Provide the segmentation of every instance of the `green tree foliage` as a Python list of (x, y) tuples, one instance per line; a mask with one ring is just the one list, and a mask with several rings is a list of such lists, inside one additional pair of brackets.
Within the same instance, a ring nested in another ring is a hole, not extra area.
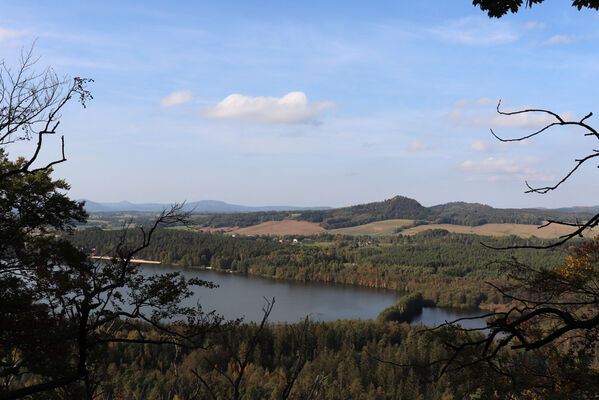
[[(443, 365), (434, 361), (453, 355), (444, 343), (445, 338), (421, 327), (389, 322), (343, 320), (327, 323), (309, 321), (298, 324), (267, 324), (261, 328), (259, 324), (247, 324), (226, 332), (211, 332), (205, 341), (210, 345), (203, 349), (178, 349), (171, 346), (123, 345), (115, 342), (106, 349), (104, 361), (98, 373), (105, 377), (99, 389), (99, 399), (136, 398), (152, 400), (177, 398), (182, 399), (228, 399), (234, 397), (234, 387), (224, 376), (239, 377), (239, 350), (254, 349), (240, 358), (247, 360), (239, 386), (239, 396), (244, 399), (308, 399), (316, 389), (320, 400), (363, 399), (440, 399), (488, 399), (529, 398), (558, 399), (559, 383), (551, 384), (549, 380), (525, 381), (525, 373), (513, 378), (499, 375), (488, 366), (482, 365), (475, 369), (457, 369), (440, 375)], [(545, 360), (539, 352), (517, 353), (508, 351), (501, 356), (504, 362), (519, 363), (523, 372), (527, 369), (544, 365)], [(562, 392), (560, 398), (592, 398), (597, 383), (589, 382), (588, 386), (569, 387), (569, 397)], [(285, 394), (289, 377), (293, 376), (299, 353), (306, 359), (287, 398)], [(448, 331), (447, 334), (476, 338), (481, 334)], [(120, 335), (124, 337), (137, 334), (135, 330), (123, 329)], [(556, 365), (552, 370), (555, 378), (565, 377)], [(151, 327), (139, 326), (141, 331), (151, 331)], [(254, 338), (258, 338), (255, 347), (249, 344)], [(591, 364), (597, 366), (597, 360), (590, 360)]]
[(381, 312), (377, 318), (377, 321), (411, 322), (416, 317), (422, 313), (422, 308), (426, 303), (420, 291), (406, 296), (404, 296), (394, 305), (387, 308)]
[[(486, 11), (489, 17), (493, 17), (500, 18), (508, 13), (508, 12), (515, 13), (523, 6), (523, 0), (473, 0), (473, 5), (481, 8), (481, 10)], [(573, 0), (571, 5), (579, 10), (585, 8), (599, 10), (599, 0)], [(527, 7), (531, 7), (535, 4), (540, 4), (545, 0), (526, 0), (525, 5)]]
[[(430, 383), (434, 372), (416, 366), (409, 368), (397, 368), (392, 365), (378, 362), (376, 356), (400, 357), (407, 363), (429, 362), (436, 354), (447, 354), (440, 343), (430, 334), (418, 334), (418, 329), (404, 325), (354, 321), (338, 321), (334, 323), (309, 323), (296, 325), (267, 325), (254, 352), (249, 354), (244, 376), (239, 388), (242, 399), (282, 399), (288, 376), (293, 374), (293, 367), (299, 351), (306, 355), (306, 362), (289, 395), (290, 399), (306, 399), (314, 389), (315, 383), (320, 382), (318, 399), (412, 399), (419, 398), (434, 399), (463, 398), (483, 385), (492, 383), (473, 379), (453, 380), (445, 376), (439, 382)], [(175, 392), (181, 399), (200, 398), (234, 398), (233, 387), (222, 375), (238, 376), (239, 370), (235, 359), (230, 356), (229, 343), (237, 343), (236, 348), (246, 348), (260, 326), (250, 323), (228, 332), (227, 338), (217, 333), (208, 337), (210, 347), (205, 350), (182, 351), (178, 356), (172, 349), (157, 347), (123, 347), (115, 343), (107, 353), (105, 371), (120, 371), (106, 378), (106, 398), (139, 398), (150, 399), (171, 398)], [(299, 340), (298, 332), (305, 329), (307, 341)], [(194, 371), (205, 380), (206, 385), (199, 383)]]

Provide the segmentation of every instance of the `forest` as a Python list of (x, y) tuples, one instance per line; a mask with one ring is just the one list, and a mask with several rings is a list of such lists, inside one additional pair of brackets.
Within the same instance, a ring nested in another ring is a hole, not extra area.
[[(456, 335), (455, 331), (437, 332), (418, 326), (389, 322), (345, 320), (326, 323), (307, 321), (303, 323), (267, 325), (245, 324), (207, 334), (204, 348), (198, 349), (165, 345), (112, 343), (103, 349), (103, 358), (94, 366), (93, 377), (98, 383), (96, 399), (114, 399), (181, 400), (235, 398), (254, 400), (287, 398), (337, 400), (354, 399), (377, 400), (391, 399), (410, 400), (417, 399), (446, 400), (511, 398), (524, 390), (530, 390), (529, 394), (547, 399), (580, 398), (591, 398), (599, 388), (589, 368), (599, 361), (593, 357), (585, 364), (564, 369), (564, 360), (547, 359), (542, 352), (517, 353), (507, 352), (501, 356), (504, 362), (515, 362), (530, 366), (531, 370), (523, 370), (513, 379), (508, 380), (483, 364), (474, 369), (457, 369), (440, 375), (444, 363), (437, 363), (452, 354), (444, 343), (446, 335)], [(150, 338), (159, 338), (159, 333), (146, 325), (135, 328), (121, 328), (119, 337), (134, 339), (142, 332)], [(534, 368), (549, 368), (555, 379), (535, 375)], [(570, 382), (566, 389), (559, 387), (562, 379)], [(235, 379), (241, 376), (240, 383), (235, 396)], [(26, 375), (20, 378), (23, 384), (33, 378)]]

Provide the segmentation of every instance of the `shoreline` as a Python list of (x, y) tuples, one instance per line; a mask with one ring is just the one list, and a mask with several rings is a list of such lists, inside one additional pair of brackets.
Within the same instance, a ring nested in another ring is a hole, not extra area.
[[(131, 259), (130, 261), (135, 263), (148, 264), (163, 264), (159, 261), (150, 260), (138, 259)], [(108, 260), (112, 260), (112, 257), (104, 256), (89, 256), (89, 258), (94, 259)]]

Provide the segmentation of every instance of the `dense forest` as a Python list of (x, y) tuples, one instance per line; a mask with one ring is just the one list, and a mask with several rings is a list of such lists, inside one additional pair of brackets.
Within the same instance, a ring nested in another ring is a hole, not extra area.
[[(407, 324), (340, 320), (329, 323), (307, 321), (299, 324), (267, 324), (261, 332), (256, 324), (245, 324), (207, 334), (203, 348), (191, 349), (180, 346), (112, 343), (102, 350), (103, 356), (91, 375), (98, 385), (96, 399), (141, 399), (152, 400), (175, 399), (181, 400), (234, 398), (234, 383), (239, 376), (238, 397), (249, 400), (282, 399), (287, 391), (290, 399), (306, 399), (318, 392), (318, 399), (329, 400), (361, 399), (370, 400), (396, 399), (401, 400), (425, 399), (431, 400), (507, 398), (522, 391), (522, 386), (536, 384), (529, 394), (544, 393), (543, 398), (563, 398), (564, 390), (579, 398), (593, 393), (597, 385), (580, 379), (589, 367), (598, 364), (596, 359), (591, 360), (589, 365), (571, 371), (580, 373), (578, 383), (567, 388), (560, 387), (561, 365), (553, 363), (554, 377), (536, 377), (523, 370), (521, 374), (508, 379), (498, 374), (483, 363), (474, 368), (461, 369), (438, 376), (444, 363), (433, 363), (451, 354), (443, 342), (443, 334)], [(159, 339), (159, 334), (146, 325), (135, 329), (120, 329), (120, 337), (134, 340), (142, 332), (150, 338)], [(517, 357), (516, 361), (525, 365), (540, 365), (544, 360), (537, 351), (517, 355), (508, 353), (502, 357)], [(25, 374), (19, 379), (23, 382), (34, 378)], [(238, 367), (238, 361), (245, 367), (241, 371)], [(552, 394), (557, 390), (563, 391), (558, 395)]]
[[(157, 231), (150, 246), (138, 254), (142, 258), (160, 261), (165, 264), (175, 264), (181, 267), (200, 267), (289, 280), (327, 282), (390, 289), (405, 292), (421, 291), (425, 298), (440, 306), (475, 307), (483, 303), (501, 303), (503, 298), (483, 281), (501, 279), (502, 272), (495, 262), (515, 257), (523, 263), (552, 266), (562, 264), (565, 256), (563, 250), (540, 251), (533, 249), (519, 249), (499, 252), (481, 245), (481, 241), (500, 247), (519, 244), (542, 244), (547, 242), (540, 239), (522, 239), (515, 236), (496, 238), (450, 233), (444, 230), (432, 230), (409, 236), (392, 236), (375, 239), (325, 234), (309, 237), (298, 237), (300, 243), (292, 243), (288, 240), (275, 237), (238, 237), (189, 231), (164, 229)], [(122, 236), (121, 231), (108, 231), (93, 228), (76, 231), (72, 239), (76, 245), (101, 256), (111, 254)], [(131, 239), (135, 239), (135, 231), (131, 230)]]

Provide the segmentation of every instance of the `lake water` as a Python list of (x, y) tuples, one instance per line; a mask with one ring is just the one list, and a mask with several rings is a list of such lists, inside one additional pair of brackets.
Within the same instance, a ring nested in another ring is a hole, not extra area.
[[(333, 284), (292, 282), (197, 269), (184, 269), (179, 271), (187, 278), (198, 278), (216, 283), (220, 286), (214, 289), (200, 288), (196, 290), (196, 296), (188, 301), (188, 305), (195, 305), (198, 301), (205, 311), (214, 310), (229, 319), (244, 317), (245, 321), (259, 321), (262, 317), (262, 308), (265, 303), (265, 298), (275, 298), (275, 304), (269, 320), (273, 322), (298, 322), (309, 316), (312, 321), (332, 321), (340, 319), (375, 319), (382, 310), (396, 303), (402, 295), (391, 291)], [(441, 308), (424, 308), (422, 314), (412, 322), (431, 326), (462, 317), (480, 315), (482, 311), (469, 311)], [(144, 273), (149, 274), (173, 272), (173, 268), (157, 265), (146, 265), (143, 269)], [(481, 321), (476, 322), (468, 321), (462, 325), (469, 327), (478, 327), (485, 324)]]

